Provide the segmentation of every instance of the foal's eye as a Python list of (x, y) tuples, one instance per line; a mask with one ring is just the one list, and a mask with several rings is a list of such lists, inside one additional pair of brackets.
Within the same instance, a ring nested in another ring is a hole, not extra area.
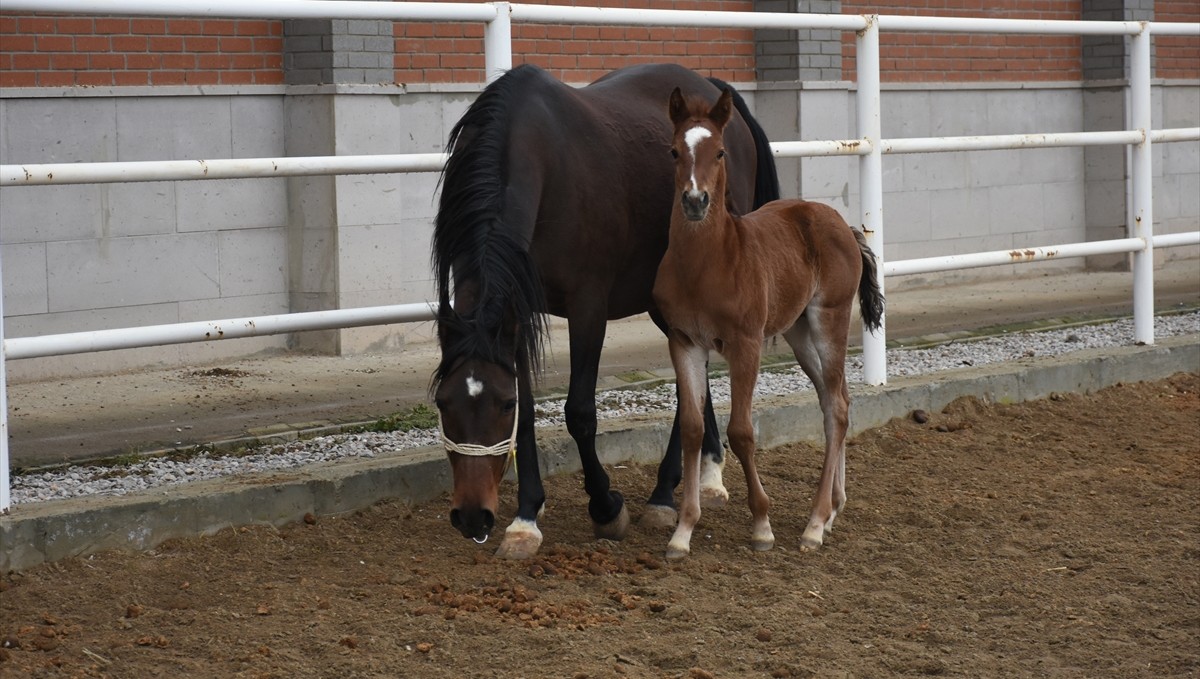
[(670, 151), (671, 155), (674, 159), (678, 159), (679, 155), (678, 151), (674, 148), (671, 148)]
[(726, 154), (725, 150), (721, 149), (717, 154), (717, 159), (724, 159), (726, 155)]

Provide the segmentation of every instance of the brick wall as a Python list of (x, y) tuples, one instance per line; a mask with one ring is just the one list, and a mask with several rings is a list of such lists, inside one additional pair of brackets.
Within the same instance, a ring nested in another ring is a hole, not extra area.
[[(1155, 39), (1155, 76), (1162, 78), (1200, 78), (1200, 39), (1193, 37), (1160, 36)], [(1155, 21), (1172, 21), (1195, 22), (1200, 21), (1200, 4), (1195, 0), (1158, 0), (1155, 4)]]
[[(899, 33), (885, 31), (880, 38), (880, 66), (882, 82), (978, 82), (1075, 81), (1081, 78), (1081, 42), (1078, 36)], [(975, 17), (1018, 19), (1080, 20), (1080, 3), (1069, 0), (1011, 0), (1001, 3), (982, 0), (893, 0), (866, 2), (859, 0), (842, 0), (842, 14), (883, 14), (921, 16)], [(855, 80), (856, 66), (853, 34), (845, 33), (843, 37), (842, 65), (844, 79)]]
[(183, 18), (76, 17), (0, 15), (0, 87), (21, 87), (252, 84), (282, 84), (282, 23), (278, 21), (189, 19)]
[[(513, 64), (536, 63), (566, 82), (589, 82), (613, 69), (638, 63), (677, 62), (728, 81), (750, 82), (755, 80), (754, 30), (749, 29), (669, 28), (647, 27), (541, 25), (517, 24), (513, 26)], [(396, 80), (403, 83), (480, 82), (483, 77), (484, 59), (482, 51), (483, 26), (476, 24), (398, 23), (393, 28), (396, 45)], [(721, 11), (753, 11), (753, 0), (679, 0), (667, 3), (651, 0), (588, 0), (577, 4), (591, 6)], [(533, 4), (562, 4), (560, 0), (535, 0)]]

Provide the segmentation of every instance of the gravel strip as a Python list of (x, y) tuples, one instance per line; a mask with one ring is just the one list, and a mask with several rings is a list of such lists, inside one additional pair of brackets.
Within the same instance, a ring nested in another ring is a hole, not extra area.
[[(281, 470), (345, 458), (369, 458), (440, 443), (436, 429), (404, 432), (337, 434), (265, 447), (255, 454), (236, 457), (205, 453), (184, 461), (156, 457), (122, 467), (74, 467), (62, 470), (21, 475), (12, 478), (12, 503), (21, 504), (85, 496), (123, 495), (161, 486), (254, 472)], [(1024, 358), (1057, 356), (1086, 349), (1124, 346), (1133, 335), (1132, 319), (1108, 323), (1037, 332), (1020, 332), (975, 340), (955, 341), (925, 349), (897, 349), (888, 351), (888, 374), (895, 377), (927, 374), (969, 366), (978, 366)], [(649, 389), (623, 389), (601, 392), (596, 399), (600, 420), (654, 412), (672, 412), (675, 404), (673, 383)], [(755, 392), (756, 396), (781, 395), (813, 388), (797, 366), (761, 372)], [(1155, 337), (1163, 338), (1200, 332), (1200, 312), (1155, 318)], [(563, 399), (538, 402), (537, 426), (563, 425)], [(722, 377), (711, 380), (713, 399), (720, 404), (729, 400), (729, 379)], [(862, 382), (862, 358), (855, 354), (846, 360), (850, 384)]]

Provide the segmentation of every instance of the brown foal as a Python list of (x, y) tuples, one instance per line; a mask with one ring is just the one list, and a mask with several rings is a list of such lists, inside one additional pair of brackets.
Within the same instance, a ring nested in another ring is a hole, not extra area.
[(666, 557), (679, 559), (690, 552), (690, 538), (700, 517), (700, 458), (707, 359), (712, 349), (722, 354), (729, 364), (732, 408), (726, 435), (744, 470), (753, 520), (752, 545), (757, 550), (769, 550), (775, 543), (768, 516), (770, 502), (756, 472), (752, 401), (764, 339), (780, 333), (789, 344), (801, 368), (814, 384), (824, 418), (825, 460), (810, 518), (801, 540), (803, 550), (818, 549), (845, 501), (845, 441), (849, 417), (849, 399), (844, 364), (854, 296), (859, 295), (864, 326), (873, 330), (880, 326), (884, 301), (877, 283), (875, 258), (861, 233), (851, 228), (834, 209), (822, 204), (796, 200), (776, 200), (741, 218), (730, 214), (725, 203), (726, 173), (723, 131), (731, 116), (731, 94), (728, 89), (710, 109), (702, 100), (685, 99), (678, 88), (671, 93), (668, 112), (674, 126), (675, 188), (668, 249), (659, 267), (652, 295), (668, 324), (670, 353), (679, 384), (679, 411), (684, 462), (682, 509)]

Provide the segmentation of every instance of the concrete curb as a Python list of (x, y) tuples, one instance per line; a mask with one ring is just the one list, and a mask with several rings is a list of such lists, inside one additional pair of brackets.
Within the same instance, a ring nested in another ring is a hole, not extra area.
[[(321, 516), (344, 514), (389, 498), (417, 504), (437, 497), (450, 488), (450, 472), (441, 449), (423, 448), (388, 457), (362, 461), (339, 461), (293, 471), (263, 473), (175, 486), (124, 497), (94, 497), (14, 506), (10, 515), (0, 516), (0, 572), (25, 569), (46, 562), (112, 549), (149, 549), (168, 539), (213, 533), (228, 526), (255, 524), (281, 525), (300, 520), (308, 512)], [(958, 397), (972, 395), (988, 401), (1015, 402), (1044, 398), (1055, 392), (1089, 392), (1119, 383), (1160, 379), (1179, 372), (1200, 370), (1200, 335), (1171, 338), (1152, 346), (1082, 351), (1067, 356), (964, 369), (927, 376), (898, 379), (883, 387), (852, 388), (852, 433), (857, 433), (919, 409), (936, 412)], [(755, 408), (759, 446), (769, 447), (802, 440), (822, 440), (821, 418), (812, 393), (759, 401)], [(638, 418), (619, 423), (604, 423), (596, 445), (605, 464), (658, 462), (669, 435), (669, 418)], [(573, 443), (562, 429), (540, 433), (541, 467), (546, 476), (580, 469)]]

